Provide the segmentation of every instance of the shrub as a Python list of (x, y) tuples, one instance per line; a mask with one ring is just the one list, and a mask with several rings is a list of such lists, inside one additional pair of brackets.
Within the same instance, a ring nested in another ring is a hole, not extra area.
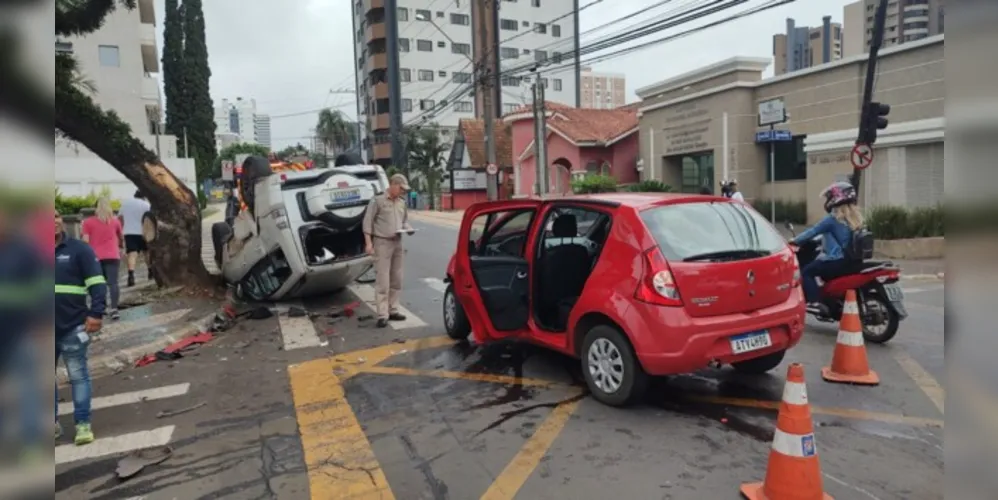
[(588, 175), (572, 181), (572, 186), (574, 193), (579, 194), (613, 192), (617, 192), (617, 181), (614, 177), (605, 175)]
[(673, 187), (660, 181), (654, 180), (645, 180), (628, 186), (627, 191), (634, 192), (671, 192)]
[[(802, 225), (807, 223), (807, 202), (802, 200), (776, 200), (775, 207), (776, 223), (782, 223), (789, 222)], [(763, 199), (756, 199), (751, 202), (753, 208), (768, 219), (771, 212), (771, 204), (769, 200)]]
[(944, 211), (941, 205), (931, 207), (922, 207), (913, 209), (897, 206), (878, 206), (867, 210), (865, 216), (867, 226), (877, 239), (888, 240), (912, 238), (944, 236)]
[[(95, 208), (98, 200), (101, 196), (111, 196), (110, 188), (104, 186), (100, 191), (96, 193), (92, 190), (88, 195), (82, 196), (64, 196), (56, 188), (54, 203), (56, 211), (62, 215), (71, 215), (80, 213), (84, 209), (91, 209)], [(111, 204), (112, 208), (117, 212), (120, 208), (120, 200), (112, 199)]]

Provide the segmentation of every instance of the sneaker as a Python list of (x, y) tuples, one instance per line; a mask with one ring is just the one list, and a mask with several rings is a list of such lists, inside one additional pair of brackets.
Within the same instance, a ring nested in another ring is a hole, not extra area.
[(116, 321), (120, 319), (120, 314), (118, 310), (116, 309), (111, 309), (108, 314), (110, 318), (111, 319)]
[(400, 313), (395, 312), (397, 313), (391, 313), (389, 316), (389, 321), (404, 321), (406, 320), (406, 316)]
[(376, 324), (377, 328), (384, 328), (388, 326), (388, 319), (386, 318), (379, 318)]
[(77, 445), (84, 445), (93, 442), (95, 438), (89, 423), (81, 423), (76, 425), (76, 432), (74, 442)]
[(135, 280), (134, 273), (130, 272), (127, 279), (127, 286), (130, 287), (135, 286)]
[(61, 438), (63, 434), (63, 430), (61, 426), (57, 421), (55, 424), (54, 435), (54, 439), (58, 440), (59, 439)]

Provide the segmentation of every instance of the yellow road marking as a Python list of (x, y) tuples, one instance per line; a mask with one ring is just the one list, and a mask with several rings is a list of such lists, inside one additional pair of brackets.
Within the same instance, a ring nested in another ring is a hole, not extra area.
[(289, 375), (309, 480), (311, 496), (318, 499), (345, 498), (357, 498), (391, 500), (395, 498), (364, 431), (361, 427), (347, 399), (342, 382), (333, 371), (334, 363), (327, 358), (289, 367)]
[(519, 490), (534, 471), (554, 441), (561, 432), (578, 406), (580, 400), (572, 400), (555, 407), (546, 419), (492, 484), (481, 498), (483, 500), (496, 500), (513, 499)]
[(371, 366), (359, 368), (358, 372), (388, 375), (419, 376), (453, 379), (514, 385), (548, 387), (568, 385), (557, 382), (539, 379), (521, 378), (512, 376), (480, 373), (472, 373), (438, 370), (423, 371), (415, 369), (396, 367)]
[[(886, 423), (908, 425), (922, 427), (929, 427), (944, 428), (944, 420), (919, 417), (912, 417), (894, 414), (873, 412), (844, 408), (839, 408), (811, 406), (811, 413), (813, 414), (860, 420), (875, 421)], [(703, 396), (683, 396), (688, 400), (705, 403), (735, 406), (759, 409), (778, 410), (781, 403), (776, 401), (770, 401), (740, 398)]]
[(920, 364), (904, 351), (898, 351), (894, 356), (896, 360), (902, 368), (913, 380), (935, 405), (941, 413), (944, 413), (945, 395), (945, 391), (933, 376), (926, 371)]
[(362, 350), (345, 353), (332, 358), (333, 365), (341, 367), (353, 366), (356, 371), (361, 371), (365, 368), (377, 365), (389, 358), (403, 353), (417, 351), (456, 344), (454, 340), (444, 336), (436, 336), (409, 340), (401, 343), (393, 343)]

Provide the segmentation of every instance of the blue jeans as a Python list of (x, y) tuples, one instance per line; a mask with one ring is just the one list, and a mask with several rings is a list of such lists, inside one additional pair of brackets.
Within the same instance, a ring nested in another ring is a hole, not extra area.
[(826, 281), (835, 277), (843, 275), (847, 270), (848, 265), (843, 259), (829, 260), (816, 259), (803, 267), (801, 271), (802, 277), (802, 285), (806, 301), (809, 303), (814, 303), (820, 301), (820, 288), (816, 280), (819, 277)]
[[(56, 340), (56, 348), (55, 355), (57, 364), (61, 356), (64, 361), (72, 387), (72, 398), (74, 410), (74, 420), (76, 424), (89, 423), (91, 416), (91, 382), (87, 364), (87, 352), (90, 342), (89, 335), (85, 333), (84, 328), (80, 326), (70, 334), (64, 336)], [(58, 395), (56, 387), (55, 404), (57, 418), (58, 416)]]
[[(29, 337), (22, 337), (16, 344), (11, 346), (10, 357), (7, 371), (16, 381), (18, 396), (17, 403), (20, 422), (20, 435), (24, 443), (33, 444), (39, 443), (44, 439), (41, 430), (41, 405), (38, 388), (38, 359)], [(4, 419), (0, 418), (0, 429)]]

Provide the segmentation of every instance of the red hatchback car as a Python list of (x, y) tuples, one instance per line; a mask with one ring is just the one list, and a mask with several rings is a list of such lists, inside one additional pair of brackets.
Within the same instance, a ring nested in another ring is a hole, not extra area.
[(478, 344), (511, 338), (528, 341), (581, 359), (584, 377), (595, 399), (617, 407), (634, 401), (644, 393), (649, 376), (687, 373), (712, 365), (729, 364), (741, 372), (762, 373), (779, 366), (787, 349), (798, 343), (804, 330), (805, 306), (796, 257), (783, 237), (761, 215), (742, 202), (712, 196), (677, 194), (612, 193), (545, 200), (530, 199), (480, 203), (465, 210), (456, 251), (448, 264), (443, 315), (449, 337), (465, 340), (472, 331)]

